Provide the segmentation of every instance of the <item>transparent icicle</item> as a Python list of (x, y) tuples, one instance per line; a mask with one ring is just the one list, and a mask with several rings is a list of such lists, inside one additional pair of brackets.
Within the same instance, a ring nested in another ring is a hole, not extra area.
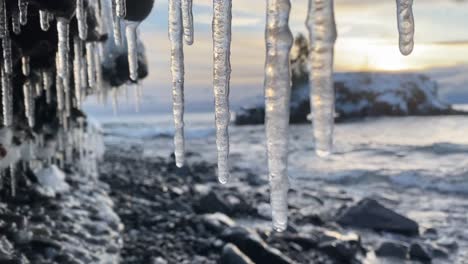
[(78, 37), (74, 37), (74, 53), (73, 70), (73, 74), (75, 89), (75, 93), (76, 105), (78, 109), (81, 109), (82, 95), (81, 91), (82, 89), (82, 85), (81, 81), (82, 81), (81, 75), (82, 71), (82, 61), (83, 63), (82, 56), (83, 44), (82, 40)]
[(193, 0), (182, 0), (182, 8), (183, 24), (183, 28), (185, 43), (188, 45), (192, 45), (194, 41), (194, 33), (193, 16), (193, 12), (192, 8), (193, 4)]
[(16, 165), (15, 163), (11, 163), (9, 168), (10, 170), (10, 191), (11, 197), (15, 197), (16, 195)]
[(77, 0), (76, 3), (76, 17), (78, 24), (79, 37), (83, 40), (86, 40), (88, 31), (87, 22), (87, 15), (86, 11), (84, 7), (84, 0)]
[(413, 0), (396, 0), (397, 4), (398, 27), (399, 35), (399, 48), (401, 53), (406, 56), (410, 54), (413, 50), (414, 46), (414, 38), (415, 28), (413, 12), (412, 8)]
[(37, 82), (34, 83), (35, 92), (35, 96), (38, 97), (40, 97), (42, 93), (43, 89), (43, 80), (41, 78), (43, 76), (40, 76), (40, 78)]
[(183, 29), (181, 9), (181, 0), (169, 0), (169, 37), (171, 45), (171, 65), (172, 83), (173, 105), (173, 110), (175, 129), (174, 141), (175, 149), (175, 159), (177, 167), (182, 167), (184, 164), (185, 155), (184, 124), (184, 63), (183, 40)]
[(24, 102), (25, 108), (25, 114), (27, 118), (28, 122), (28, 123), (31, 128), (34, 127), (34, 101), (32, 93), (32, 86), (29, 80), (27, 80), (23, 85)]
[(230, 61), (231, 37), (232, 0), (213, 0), (213, 55), (213, 74), (215, 101), (216, 137), (218, 164), (218, 179), (222, 184), (227, 183), (229, 176), (229, 166), (228, 162), (229, 152), (229, 138), (228, 129), (230, 121), (229, 98), (231, 67)]
[(57, 107), (59, 111), (60, 112), (64, 110), (64, 84), (62, 79), (57, 73), (56, 75), (56, 89), (57, 103)]
[(117, 16), (121, 18), (125, 18), (126, 14), (126, 0), (115, 0), (116, 2), (115, 9), (116, 7), (116, 12)]
[(49, 70), (44, 70), (40, 73), (42, 74), (43, 86), (43, 87), (46, 92), (46, 101), (49, 105), (51, 102), (51, 87), (53, 83), (53, 81), (52, 72)]
[(133, 22), (131, 22), (127, 24), (126, 29), (126, 35), (128, 50), (128, 57), (129, 65), (130, 79), (134, 81), (138, 80), (138, 27), (139, 23)]
[(30, 74), (30, 57), (25, 55), (24, 57), (23, 55), (21, 59), (22, 63), (22, 72), (24, 76), (29, 76)]
[(8, 25), (6, 25), (6, 29), (7, 31), (5, 35), (2, 40), (3, 54), (3, 60), (5, 73), (9, 75), (13, 74), (13, 68), (12, 53), (11, 40), (8, 29)]
[(20, 24), (24, 26), (25, 25), (27, 24), (28, 8), (28, 2), (25, 0), (19, 0), (18, 3), (19, 12), (19, 16)]
[(95, 70), (96, 68), (94, 56), (95, 49), (94, 48), (94, 43), (90, 42), (87, 42), (85, 46), (86, 46), (86, 59), (87, 71), (87, 75), (89, 87), (94, 88), (95, 88), (96, 79)]
[(20, 15), (19, 9), (15, 8), (13, 8), (11, 16), (12, 27), (12, 31), (17, 35), (21, 33)]
[(59, 17), (57, 20), (58, 43), (58, 56), (59, 56), (57, 73), (63, 78), (67, 76), (69, 71), (68, 66), (68, 57), (70, 52), (69, 43), (69, 20), (65, 18)]
[(9, 127), (12, 125), (13, 121), (13, 104), (12, 85), (11, 76), (5, 73), (4, 67), (2, 67), (1, 70), (2, 95), (3, 117), (3, 124), (5, 127)]
[(48, 31), (50, 27), (50, 22), (49, 13), (47, 11), (43, 10), (39, 10), (40, 22), (40, 26), (43, 31)]
[(0, 38), (2, 38), (2, 39), (6, 36), (7, 32), (7, 20), (6, 5), (5, 0), (0, 0)]
[(112, 7), (113, 25), (113, 31), (114, 41), (115, 45), (119, 47), (120, 46), (122, 45), (121, 23), (121, 19), (117, 14), (115, 1), (112, 1)]
[(311, 49), (310, 56), (310, 83), (312, 119), (315, 143), (315, 150), (318, 156), (327, 156), (332, 152), (333, 146), (334, 115), (335, 111), (335, 98), (333, 74), (334, 46), (337, 36), (334, 14), (334, 0), (310, 0), (308, 13), (307, 24), (310, 36)]
[(283, 231), (287, 228), (288, 212), (288, 198), (289, 182), (287, 173), (288, 157), (288, 142), (289, 110), (291, 87), (290, 60), (289, 56), (293, 41), (293, 37), (289, 25), (289, 16), (291, 7), (290, 0), (267, 0), (266, 43), (266, 50), (265, 77), (264, 85), (265, 93), (265, 121), (267, 148), (272, 214), (273, 226), (276, 231)]
[(96, 88), (95, 90), (100, 94), (98, 95), (102, 97), (103, 87), (104, 89), (103, 80), (102, 61), (101, 56), (99, 52), (95, 52), (94, 55), (95, 75), (95, 79), (96, 83), (95, 84)]

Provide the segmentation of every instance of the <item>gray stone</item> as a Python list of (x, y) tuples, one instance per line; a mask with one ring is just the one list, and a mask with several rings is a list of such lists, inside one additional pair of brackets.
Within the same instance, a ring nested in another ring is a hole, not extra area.
[(234, 245), (230, 243), (229, 243), (224, 246), (221, 257), (218, 262), (220, 264), (255, 264), (251, 260)]
[(406, 259), (408, 254), (408, 245), (407, 245), (403, 243), (390, 241), (384, 241), (378, 248), (375, 252), (376, 255), (382, 257), (391, 257), (401, 259)]
[(410, 249), (409, 254), (411, 259), (415, 260), (419, 260), (425, 262), (431, 262), (432, 258), (431, 253), (427, 246), (419, 243), (413, 243), (410, 247)]

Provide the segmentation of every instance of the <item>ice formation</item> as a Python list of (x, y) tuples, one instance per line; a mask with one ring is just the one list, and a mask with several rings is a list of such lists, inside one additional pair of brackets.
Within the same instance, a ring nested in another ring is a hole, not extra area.
[(230, 60), (231, 50), (231, 30), (232, 8), (232, 4), (231, 0), (213, 0), (213, 76), (215, 100), (216, 137), (218, 156), (218, 180), (222, 183), (226, 183), (229, 178), (229, 167), (228, 163), (229, 153), (229, 140), (228, 127), (230, 122), (229, 101), (229, 97), (231, 66)]
[[(15, 118), (25, 118), (30, 128), (38, 126), (39, 120), (35, 120), (35, 101), (45, 92), (47, 105), (57, 108), (56, 117), (62, 125), (57, 134), (55, 151), (43, 156), (48, 165), (55, 164), (60, 166), (73, 162), (76, 153), (87, 173), (97, 174), (96, 160), (100, 151), (87, 149), (86, 145), (101, 144), (94, 134), (98, 129), (93, 130), (83, 117), (73, 120), (72, 110), (81, 108), (82, 101), (87, 94), (96, 93), (105, 103), (108, 93), (112, 95), (112, 106), (117, 109), (117, 90), (104, 82), (105, 69), (115, 54), (108, 54), (109, 46), (119, 51), (124, 50), (126, 45), (128, 54), (129, 78), (111, 86), (122, 86), (126, 88), (131, 84), (135, 94), (138, 110), (142, 91), (138, 82), (140, 47), (138, 36), (138, 27), (140, 23), (131, 9), (127, 9), (127, 0), (108, 0), (92, 1), (76, 0), (76, 8), (69, 16), (47, 9), (39, 9), (40, 28), (46, 32), (51, 25), (56, 25), (58, 43), (55, 58), (55, 67), (34, 69), (34, 60), (21, 50), (12, 53), (11, 33), (22, 34), (20, 27), (28, 24), (28, 0), (18, 0), (18, 5), (7, 10), (5, 0), (0, 0), (0, 36), (2, 48), (1, 80), (2, 100), (2, 120), (4, 129), (12, 130)], [(290, 0), (267, 0), (265, 37), (266, 45), (265, 81), (265, 124), (273, 222), (274, 228), (280, 232), (287, 227), (287, 198), (289, 185), (287, 172), (289, 107), (291, 85), (290, 80), (289, 54), (293, 39), (289, 26)], [(309, 0), (308, 18), (306, 23), (310, 34), (311, 51), (310, 56), (311, 104), (315, 149), (318, 155), (323, 156), (332, 153), (334, 110), (333, 60), (334, 46), (337, 36), (334, 14), (334, 0)], [(229, 95), (231, 70), (231, 40), (232, 0), (213, 0), (213, 87), (215, 98), (215, 113), (218, 177), (221, 184), (229, 180), (229, 136), (228, 129), (230, 122)], [(171, 48), (171, 65), (174, 121), (176, 132), (174, 138), (176, 166), (181, 167), (184, 163), (184, 44), (191, 45), (194, 41), (193, 0), (169, 0), (169, 37)], [(403, 55), (411, 54), (414, 44), (414, 20), (412, 10), (413, 0), (397, 0), (398, 28), (400, 36), (400, 50)], [(18, 93), (13, 89), (14, 63), (21, 58), (22, 88)], [(24, 114), (13, 115), (14, 95), (18, 94), (23, 95)], [(6, 163), (0, 160), (0, 168), (10, 168), (9, 176), (14, 179), (17, 158), (9, 158)], [(78, 33), (70, 36), (70, 22), (76, 18)], [(110, 45), (99, 40), (107, 34), (115, 45)], [(96, 19), (96, 25), (88, 23), (89, 11)], [(122, 25), (125, 25), (126, 43), (122, 43)], [(18, 59), (12, 56), (20, 52)], [(48, 144), (42, 139), (41, 145)], [(57, 21), (51, 23), (55, 16)]]
[(401, 53), (406, 56), (410, 54), (413, 50), (414, 46), (414, 35), (415, 29), (413, 13), (412, 8), (413, 0), (396, 0), (397, 4), (398, 27), (399, 35), (399, 48)]
[(309, 31), (311, 47), (310, 58), (310, 71), (311, 111), (315, 144), (315, 150), (318, 156), (323, 156), (329, 155), (332, 151), (333, 145), (333, 135), (335, 108), (335, 98), (333, 74), (334, 46), (337, 36), (334, 14), (334, 4), (333, 0), (309, 0), (308, 18), (306, 23)]
[(192, 45), (194, 41), (194, 34), (193, 15), (192, 8), (193, 4), (192, 0), (182, 0), (182, 8), (183, 24), (183, 28), (185, 43), (188, 45)]
[(291, 5), (289, 0), (267, 0), (267, 7), (266, 34), (265, 38), (266, 42), (265, 84), (265, 122), (269, 173), (273, 227), (278, 231), (283, 231), (287, 228), (288, 208), (287, 196), (289, 187), (289, 183), (287, 171), (288, 157), (288, 138), (289, 116), (289, 107), (291, 88), (291, 77), (289, 63), (289, 56), (293, 41), (293, 37), (288, 24)]
[(172, 83), (173, 105), (173, 110), (175, 129), (176, 129), (174, 138), (176, 166), (181, 167), (184, 165), (185, 152), (184, 131), (184, 63), (183, 38), (183, 28), (181, 4), (181, 0), (169, 0), (169, 37), (171, 45), (171, 63)]

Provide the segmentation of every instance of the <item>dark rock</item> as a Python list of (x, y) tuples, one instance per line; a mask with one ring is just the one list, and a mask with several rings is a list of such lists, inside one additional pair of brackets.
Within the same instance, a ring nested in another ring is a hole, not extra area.
[(269, 246), (259, 237), (257, 233), (241, 227), (234, 227), (225, 230), (222, 234), (221, 237), (225, 242), (234, 244), (244, 253), (255, 263), (283, 264), (289, 264), (294, 262), (284, 255), (278, 250)]
[(432, 246), (431, 248), (432, 254), (434, 258), (448, 258), (449, 256), (449, 254), (447, 250), (443, 248), (436, 246)]
[(220, 264), (255, 264), (249, 258), (238, 249), (235, 245), (229, 243), (224, 246), (221, 257), (218, 262)]
[(349, 226), (372, 229), (378, 231), (394, 232), (406, 235), (419, 235), (419, 227), (416, 222), (389, 209), (385, 207), (375, 200), (366, 198), (362, 200), (355, 205), (348, 208), (337, 218), (337, 223), (343, 226)]
[(213, 191), (210, 191), (209, 193), (201, 197), (196, 204), (194, 208), (196, 212), (201, 213), (213, 213), (220, 212), (225, 214), (229, 214), (232, 211), (227, 202), (223, 199), (221, 197), (219, 194)]
[(132, 0), (127, 2), (126, 3), (126, 14), (125, 18), (126, 20), (139, 22), (142, 21), (147, 18), (147, 17), (150, 13), (152, 9), (154, 4), (154, 0)]
[(359, 236), (355, 233), (343, 234), (337, 233), (339, 232), (325, 231), (319, 239), (320, 242), (318, 246), (319, 249), (331, 257), (341, 262), (350, 263), (356, 260), (356, 256), (363, 250)]
[(431, 253), (427, 246), (419, 243), (413, 243), (410, 247), (409, 254), (411, 259), (416, 260), (418, 260), (424, 262), (431, 262), (432, 258)]
[(385, 241), (387, 242), (383, 242), (375, 252), (376, 255), (382, 257), (391, 257), (401, 259), (406, 259), (407, 257), (408, 251), (408, 247), (406, 244), (397, 242), (389, 241)]

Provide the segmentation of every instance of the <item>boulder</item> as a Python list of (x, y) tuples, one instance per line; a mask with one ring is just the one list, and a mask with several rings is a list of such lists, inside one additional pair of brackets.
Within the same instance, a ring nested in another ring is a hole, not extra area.
[(254, 262), (253, 262), (234, 245), (230, 243), (229, 243), (224, 246), (221, 257), (218, 262), (220, 264), (254, 264)]
[(359, 235), (352, 233), (343, 234), (333, 231), (325, 231), (319, 238), (320, 244), (319, 242), (318, 249), (319, 249), (331, 257), (335, 259), (341, 263), (351, 263), (358, 258), (356, 258), (359, 253), (364, 251), (361, 242)]
[(406, 259), (408, 254), (408, 245), (402, 243), (390, 241), (386, 241), (382, 243), (381, 244), (375, 252), (376, 255), (380, 257), (391, 257), (401, 259)]
[(342, 214), (337, 217), (337, 223), (343, 226), (348, 226), (372, 229), (378, 231), (382, 231), (398, 233), (411, 236), (419, 234), (419, 225), (414, 221), (392, 210), (385, 207), (375, 200), (366, 198), (356, 204), (346, 209)]
[(221, 235), (221, 238), (227, 243), (231, 243), (236, 246), (255, 263), (282, 264), (289, 264), (294, 262), (275, 248), (271, 247), (264, 242), (257, 233), (248, 229), (241, 227), (234, 227), (226, 229)]
[(427, 246), (420, 243), (413, 243), (410, 247), (409, 254), (411, 259), (414, 260), (418, 260), (424, 262), (431, 262), (432, 258), (432, 255), (430, 250)]

